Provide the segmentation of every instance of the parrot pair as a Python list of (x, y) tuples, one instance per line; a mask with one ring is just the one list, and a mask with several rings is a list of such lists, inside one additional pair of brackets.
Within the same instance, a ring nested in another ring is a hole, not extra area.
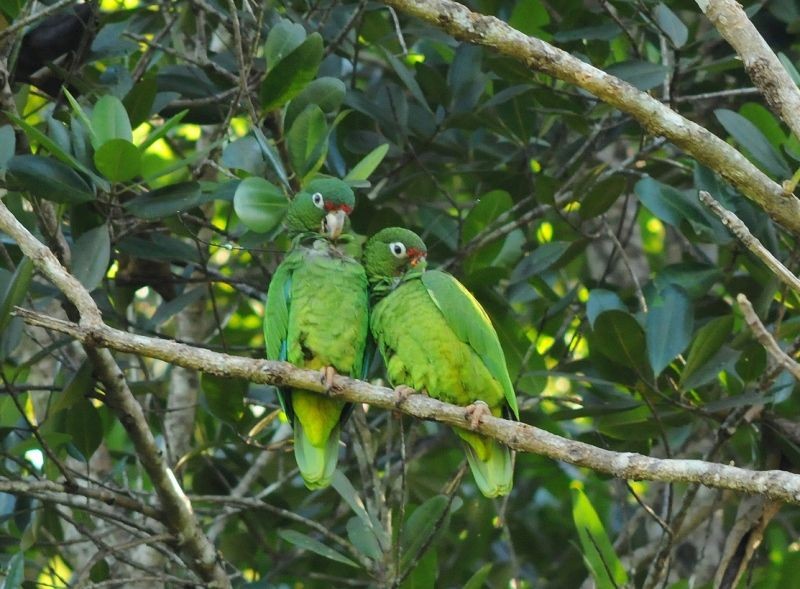
[[(348, 229), (348, 216), (356, 202), (350, 186), (336, 179), (316, 179), (290, 202), (285, 224), (293, 239), (292, 249), (276, 271), (269, 286), (264, 324), (268, 360), (285, 360), (301, 367), (319, 369), (329, 387), (336, 372), (363, 380), (368, 369), (366, 342), (370, 330), (385, 361), (388, 378), (402, 396), (413, 388), (448, 403), (465, 406), (473, 428), (483, 414), (519, 416), (515, 395), (495, 329), (481, 305), (451, 274), (426, 269), (427, 248), (419, 236), (403, 228), (390, 228), (379, 231), (365, 245), (362, 263), (340, 250), (337, 241)], [(292, 389), (281, 391), (281, 404), (294, 429), (294, 449), (299, 470), (308, 488), (317, 489), (329, 486), (338, 460), (340, 430), (351, 409), (346, 403), (314, 392)], [(513, 479), (512, 454), (508, 447), (466, 429), (454, 428), (464, 445), (470, 467), (480, 491), (489, 498), (509, 494)], [(370, 292), (374, 304), (370, 311)]]

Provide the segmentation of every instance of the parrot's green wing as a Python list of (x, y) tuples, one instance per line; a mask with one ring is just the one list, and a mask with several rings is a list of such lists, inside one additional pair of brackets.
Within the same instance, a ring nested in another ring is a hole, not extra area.
[(431, 298), (442, 313), (448, 325), (459, 339), (470, 346), (482, 360), (490, 373), (502, 386), (505, 398), (516, 419), (520, 419), (515, 392), (509, 376), (503, 351), (490, 319), (481, 305), (468, 290), (452, 276), (444, 272), (433, 270), (428, 270), (422, 274), (421, 279)]
[[(267, 359), (272, 360), (287, 361), (287, 340), (289, 320), (289, 311), (291, 303), (291, 289), (292, 273), (298, 262), (298, 256), (289, 254), (279, 266), (273, 275), (269, 285), (265, 307), (263, 327)], [(279, 389), (278, 396), (282, 408), (291, 423), (292, 417), (291, 407)]]

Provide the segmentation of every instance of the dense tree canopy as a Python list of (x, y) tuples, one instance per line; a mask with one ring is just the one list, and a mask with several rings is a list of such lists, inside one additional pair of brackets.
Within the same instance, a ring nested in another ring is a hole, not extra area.
[[(800, 204), (793, 193), (800, 178), (798, 0), (747, 2), (743, 12), (727, 0), (564, 0), (274, 1), (0, 0), (0, 565), (4, 587), (543, 587), (796, 587), (800, 504), (800, 404), (796, 398), (800, 323)], [(517, 448), (514, 489), (506, 499), (486, 500), (469, 475), (462, 450), (450, 429), (418, 416), (457, 424), (458, 409), (416, 397), (395, 406), (378, 359), (364, 383), (338, 380), (343, 398), (359, 402), (344, 431), (339, 467), (331, 488), (306, 490), (291, 453), (291, 434), (273, 385), (313, 383), (308, 373), (264, 361), (263, 319), (267, 287), (290, 242), (282, 222), (290, 198), (320, 175), (345, 179), (357, 192), (351, 227), (360, 237), (397, 224), (418, 232), (428, 244), (428, 264), (454, 273), (485, 307), (499, 335), (526, 427), (490, 418), (480, 430)]]

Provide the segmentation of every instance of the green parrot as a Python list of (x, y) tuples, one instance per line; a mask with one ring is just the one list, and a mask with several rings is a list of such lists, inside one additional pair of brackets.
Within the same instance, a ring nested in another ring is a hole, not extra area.
[[(325, 383), (330, 387), (335, 372), (362, 379), (365, 366), (365, 346), (368, 333), (368, 284), (363, 266), (343, 251), (337, 241), (348, 225), (348, 217), (356, 200), (349, 186), (339, 179), (315, 179), (294, 197), (288, 208), (285, 224), (294, 241), (291, 250), (277, 269), (269, 285), (264, 321), (267, 359), (288, 361), (300, 367), (320, 370)], [(294, 430), (294, 451), (300, 472), (308, 489), (319, 489), (329, 485), (338, 460), (340, 430), (352, 407), (343, 402), (313, 392), (296, 389), (284, 389), (280, 394), (281, 404)]]
[[(515, 394), (497, 335), (485, 310), (457, 279), (442, 271), (426, 270), (427, 249), (420, 237), (404, 228), (387, 228), (376, 233), (365, 245), (364, 262), (373, 298), (377, 300), (371, 312), (370, 328), (385, 361), (388, 377), (401, 395), (408, 394), (410, 387), (442, 401), (467, 407), (467, 414), (473, 427), (479, 423), (482, 414), (502, 415), (506, 409), (519, 419)], [(513, 485), (512, 455), (509, 447), (463, 428), (453, 428), (463, 442), (471, 470), (481, 492), (488, 497), (507, 496)]]

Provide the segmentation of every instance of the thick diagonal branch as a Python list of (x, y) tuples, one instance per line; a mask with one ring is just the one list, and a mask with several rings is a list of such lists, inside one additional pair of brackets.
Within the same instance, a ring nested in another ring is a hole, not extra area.
[(787, 195), (780, 184), (772, 180), (726, 142), (699, 125), (683, 117), (654, 98), (620, 79), (606, 73), (537, 38), (527, 36), (497, 18), (473, 12), (461, 4), (450, 0), (384, 0), (385, 4), (422, 19), (447, 32), (457, 39), (485, 46), (520, 61), (530, 68), (575, 85), (593, 94), (603, 101), (631, 115), (651, 134), (664, 137), (719, 174), (732, 185), (763, 208), (772, 218), (796, 234), (800, 234), (800, 201), (792, 195)]
[[(520, 451), (538, 454), (626, 479), (697, 483), (712, 487), (762, 495), (777, 501), (800, 504), (800, 475), (778, 470), (756, 471), (698, 460), (658, 459), (634, 453), (610, 451), (584, 443), (570, 440), (526, 424), (493, 417), (485, 417), (475, 430)], [(317, 371), (301, 369), (287, 363), (261, 360), (223, 354), (167, 340), (131, 334), (107, 326), (87, 327), (18, 308), (16, 312), (25, 322), (69, 335), (79, 341), (151, 358), (225, 377), (242, 378), (257, 383), (285, 386), (323, 393), (326, 387)], [(348, 378), (336, 376), (331, 394), (348, 401), (399, 411), (421, 419), (428, 419), (459, 427), (469, 427), (469, 420), (463, 407), (447, 404), (423, 395), (412, 395), (401, 403), (391, 389)]]
[(796, 137), (800, 138), (800, 90), (771, 48), (749, 19), (742, 6), (735, 0), (696, 0), (697, 4), (719, 32), (735, 50), (741, 59), (748, 74), (771, 108), (789, 127)]

